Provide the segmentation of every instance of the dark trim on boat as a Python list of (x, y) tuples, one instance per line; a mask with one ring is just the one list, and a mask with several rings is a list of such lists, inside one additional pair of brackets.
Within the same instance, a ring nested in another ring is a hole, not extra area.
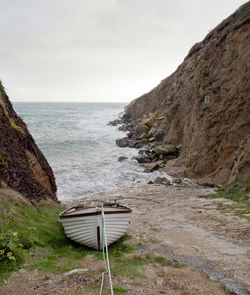
[(97, 226), (97, 251), (100, 251), (101, 247), (100, 246), (100, 226)]
[[(100, 215), (102, 211), (98, 210), (94, 211), (95, 212), (83, 213), (85, 212), (80, 213), (76, 213), (76, 212), (84, 209), (97, 208), (102, 208), (101, 204), (95, 207), (89, 207), (82, 205), (76, 205), (78, 206), (74, 206), (62, 212), (59, 216), (61, 218), (70, 218), (83, 216)], [(104, 203), (103, 206), (104, 210), (106, 208), (111, 208), (115, 209), (111, 211), (105, 212), (105, 216), (107, 214), (114, 214), (127, 213), (131, 213), (132, 211), (130, 208), (120, 205), (116, 203)], [(72, 212), (68, 212), (72, 210), (74, 209), (74, 211)], [(116, 210), (116, 209), (120, 209), (121, 210)], [(70, 214), (73, 213), (75, 214)]]

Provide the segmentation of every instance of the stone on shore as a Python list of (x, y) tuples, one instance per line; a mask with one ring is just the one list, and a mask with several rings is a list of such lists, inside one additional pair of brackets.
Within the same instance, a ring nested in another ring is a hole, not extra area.
[(172, 181), (173, 183), (178, 184), (182, 183), (182, 179), (180, 178), (174, 178)]
[(123, 137), (125, 138), (119, 139), (116, 140), (116, 144), (120, 147), (125, 147), (129, 146), (129, 139), (127, 137)]
[(139, 163), (150, 163), (151, 161), (147, 156), (140, 154), (136, 157), (135, 158), (138, 162)]
[(153, 124), (155, 121), (155, 120), (154, 116), (150, 116), (152, 117), (143, 120), (142, 122), (143, 124), (149, 126), (147, 127), (151, 128)]
[(145, 173), (149, 173), (159, 169), (160, 167), (161, 166), (157, 163), (153, 164), (145, 168), (144, 171)]
[(90, 270), (87, 268), (81, 268), (77, 269), (74, 269), (64, 274), (64, 276), (69, 276), (73, 274), (78, 274), (79, 275), (83, 273), (87, 272)]
[(162, 140), (163, 138), (165, 133), (163, 129), (161, 129), (157, 131), (154, 135), (154, 136), (156, 139), (157, 140)]
[(122, 156), (121, 155), (118, 159), (118, 161), (123, 161), (128, 159), (128, 157)]
[(135, 128), (135, 133), (138, 135), (142, 135), (144, 133), (148, 133), (148, 132), (150, 128), (146, 125), (142, 123), (138, 123)]
[(157, 155), (164, 155), (173, 154), (177, 152), (176, 147), (174, 145), (168, 144), (169, 145), (160, 146), (162, 145), (156, 146), (154, 147), (153, 150)]
[(170, 182), (167, 178), (163, 177), (159, 177), (159, 176), (155, 178), (154, 182), (155, 184), (159, 184), (170, 185)]

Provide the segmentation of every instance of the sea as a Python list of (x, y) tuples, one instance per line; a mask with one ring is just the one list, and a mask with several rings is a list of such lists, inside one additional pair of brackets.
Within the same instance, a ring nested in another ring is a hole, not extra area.
[[(109, 190), (119, 187), (129, 186), (140, 183), (145, 183), (162, 174), (158, 171), (151, 173), (144, 173), (144, 169), (139, 165), (135, 158), (138, 152), (136, 148), (120, 148), (115, 143), (116, 139), (127, 136), (124, 131), (119, 131), (117, 126), (111, 126), (106, 123), (116, 119), (123, 114), (125, 104), (118, 103), (41, 103), (15, 102), (13, 105), (16, 112), (25, 122), (36, 143), (47, 159), (53, 170), (56, 179), (57, 187), (57, 195), (59, 200), (67, 200), (79, 196), (90, 193)], [(127, 157), (125, 161), (117, 161), (120, 156)]]

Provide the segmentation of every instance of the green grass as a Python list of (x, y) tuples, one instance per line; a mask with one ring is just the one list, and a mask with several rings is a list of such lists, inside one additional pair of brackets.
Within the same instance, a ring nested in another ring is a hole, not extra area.
[(174, 267), (179, 268), (183, 268), (187, 267), (187, 265), (182, 263), (176, 262), (174, 263)]
[[(58, 221), (58, 214), (66, 208), (58, 206), (43, 206), (38, 209), (23, 205), (15, 206), (15, 201), (11, 200), (4, 201), (0, 193), (0, 196), (3, 201), (0, 205), (0, 214), (4, 231), (11, 230), (17, 232), (19, 239), (23, 246), (20, 257), (16, 262), (8, 261), (1, 263), (0, 274), (0, 285), (7, 279), (12, 271), (16, 271), (20, 268), (24, 268), (31, 271), (36, 269), (42, 272), (60, 274), (76, 268), (81, 268), (83, 259), (89, 254), (95, 255), (98, 259), (102, 260), (102, 253), (83, 246), (68, 240), (65, 235), (61, 225)], [(127, 235), (109, 247), (109, 258), (112, 271), (112, 274), (131, 277), (142, 277), (139, 269), (150, 262), (144, 257), (133, 253), (137, 248), (124, 243), (132, 237)], [(122, 294), (126, 292), (121, 290), (115, 293)]]
[(15, 124), (14, 120), (10, 120), (11, 127), (15, 129), (24, 134), (25, 134), (24, 130), (18, 125)]
[(223, 213), (232, 213), (240, 217), (250, 219), (250, 201), (249, 197), (250, 191), (250, 180), (249, 178), (244, 181), (242, 181), (238, 180), (232, 183), (221, 188), (217, 189), (216, 193), (208, 195), (202, 196), (199, 197), (202, 198), (223, 198), (231, 200), (235, 202), (236, 203), (225, 205), (219, 202), (217, 210), (218, 209)]
[(23, 249), (21, 255), (21, 259), (16, 262), (7, 261), (1, 263), (0, 274), (0, 283), (3, 283), (8, 277), (11, 271), (16, 270), (21, 267), (31, 270), (36, 269), (46, 272), (61, 273), (80, 267), (79, 261), (85, 257), (88, 253), (95, 253), (95, 251), (79, 245), (68, 240), (65, 236), (62, 228), (58, 220), (58, 214), (65, 208), (57, 206), (44, 206), (39, 209), (39, 212), (35, 207), (21, 206), (13, 206), (10, 202), (8, 204), (1, 208), (0, 214), (5, 232), (6, 230), (11, 229), (17, 232), (21, 243), (23, 244)]
[(159, 244), (163, 241), (155, 237), (151, 237), (147, 240), (150, 242), (154, 244)]
[(207, 92), (203, 93), (203, 94), (199, 96), (199, 99), (200, 101), (204, 101), (205, 98), (208, 93)]
[(165, 273), (163, 270), (161, 270), (156, 274), (160, 277), (165, 277), (166, 274)]
[(1, 81), (0, 82), (0, 93), (1, 91), (2, 95), (6, 95), (6, 93), (3, 85)]
[[(128, 291), (125, 289), (121, 287), (113, 286), (113, 291), (115, 295), (118, 295), (127, 294)], [(100, 285), (95, 283), (94, 283), (88, 288), (86, 289), (89, 291), (93, 291), (100, 288)], [(102, 291), (102, 295), (109, 295), (111, 294), (111, 290), (108, 288), (104, 287)], [(81, 291), (81, 292), (75, 294), (75, 295), (79, 295), (86, 294)]]
[(208, 76), (209, 75), (208, 71), (208, 67), (206, 64), (206, 67), (205, 65), (201, 74), (202, 77), (204, 78)]
[[(124, 237), (115, 243), (110, 246), (109, 247), (109, 255), (110, 263), (112, 267), (112, 274), (117, 275), (119, 275), (129, 277), (143, 277), (141, 273), (139, 271), (143, 266), (149, 263), (147, 259), (144, 257), (140, 255), (132, 253), (136, 250), (136, 247), (130, 246), (123, 242), (131, 238), (130, 236), (124, 236)], [(102, 253), (97, 253), (97, 255), (101, 260), (102, 258)]]
[(1, 165), (7, 169), (8, 169), (8, 163), (0, 153), (0, 165)]
[(156, 260), (154, 261), (164, 266), (165, 265), (171, 266), (177, 268), (182, 268), (187, 266), (188, 265), (184, 264), (174, 261), (171, 260), (166, 258), (167, 257), (161, 256), (157, 256), (157, 258), (156, 256), (154, 260)]
[(150, 230), (154, 232), (160, 232), (159, 228), (153, 227), (152, 226)]
[(133, 277), (131, 278), (140, 277), (144, 277), (141, 272), (138, 271), (145, 265), (151, 263), (147, 261), (143, 256), (137, 255), (132, 255), (130, 256), (125, 256), (113, 258), (110, 259), (112, 267), (112, 274), (116, 275), (120, 275), (126, 277)]
[(167, 263), (167, 259), (163, 256), (157, 256), (155, 259), (155, 261), (163, 265), (167, 264), (166, 261)]
[[(126, 294), (128, 291), (125, 289), (121, 287), (115, 287), (113, 288), (114, 294), (118, 295), (122, 294)], [(110, 295), (110, 292), (109, 293)]]

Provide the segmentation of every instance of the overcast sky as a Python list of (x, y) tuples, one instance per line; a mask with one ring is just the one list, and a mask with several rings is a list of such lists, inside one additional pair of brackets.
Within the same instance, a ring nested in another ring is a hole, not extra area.
[(42, 0), (0, 0), (0, 78), (3, 82), (12, 101), (87, 101), (128, 102), (153, 88), (163, 79), (173, 72), (183, 60), (193, 44), (203, 39), (207, 33), (247, 1), (233, 0)]

